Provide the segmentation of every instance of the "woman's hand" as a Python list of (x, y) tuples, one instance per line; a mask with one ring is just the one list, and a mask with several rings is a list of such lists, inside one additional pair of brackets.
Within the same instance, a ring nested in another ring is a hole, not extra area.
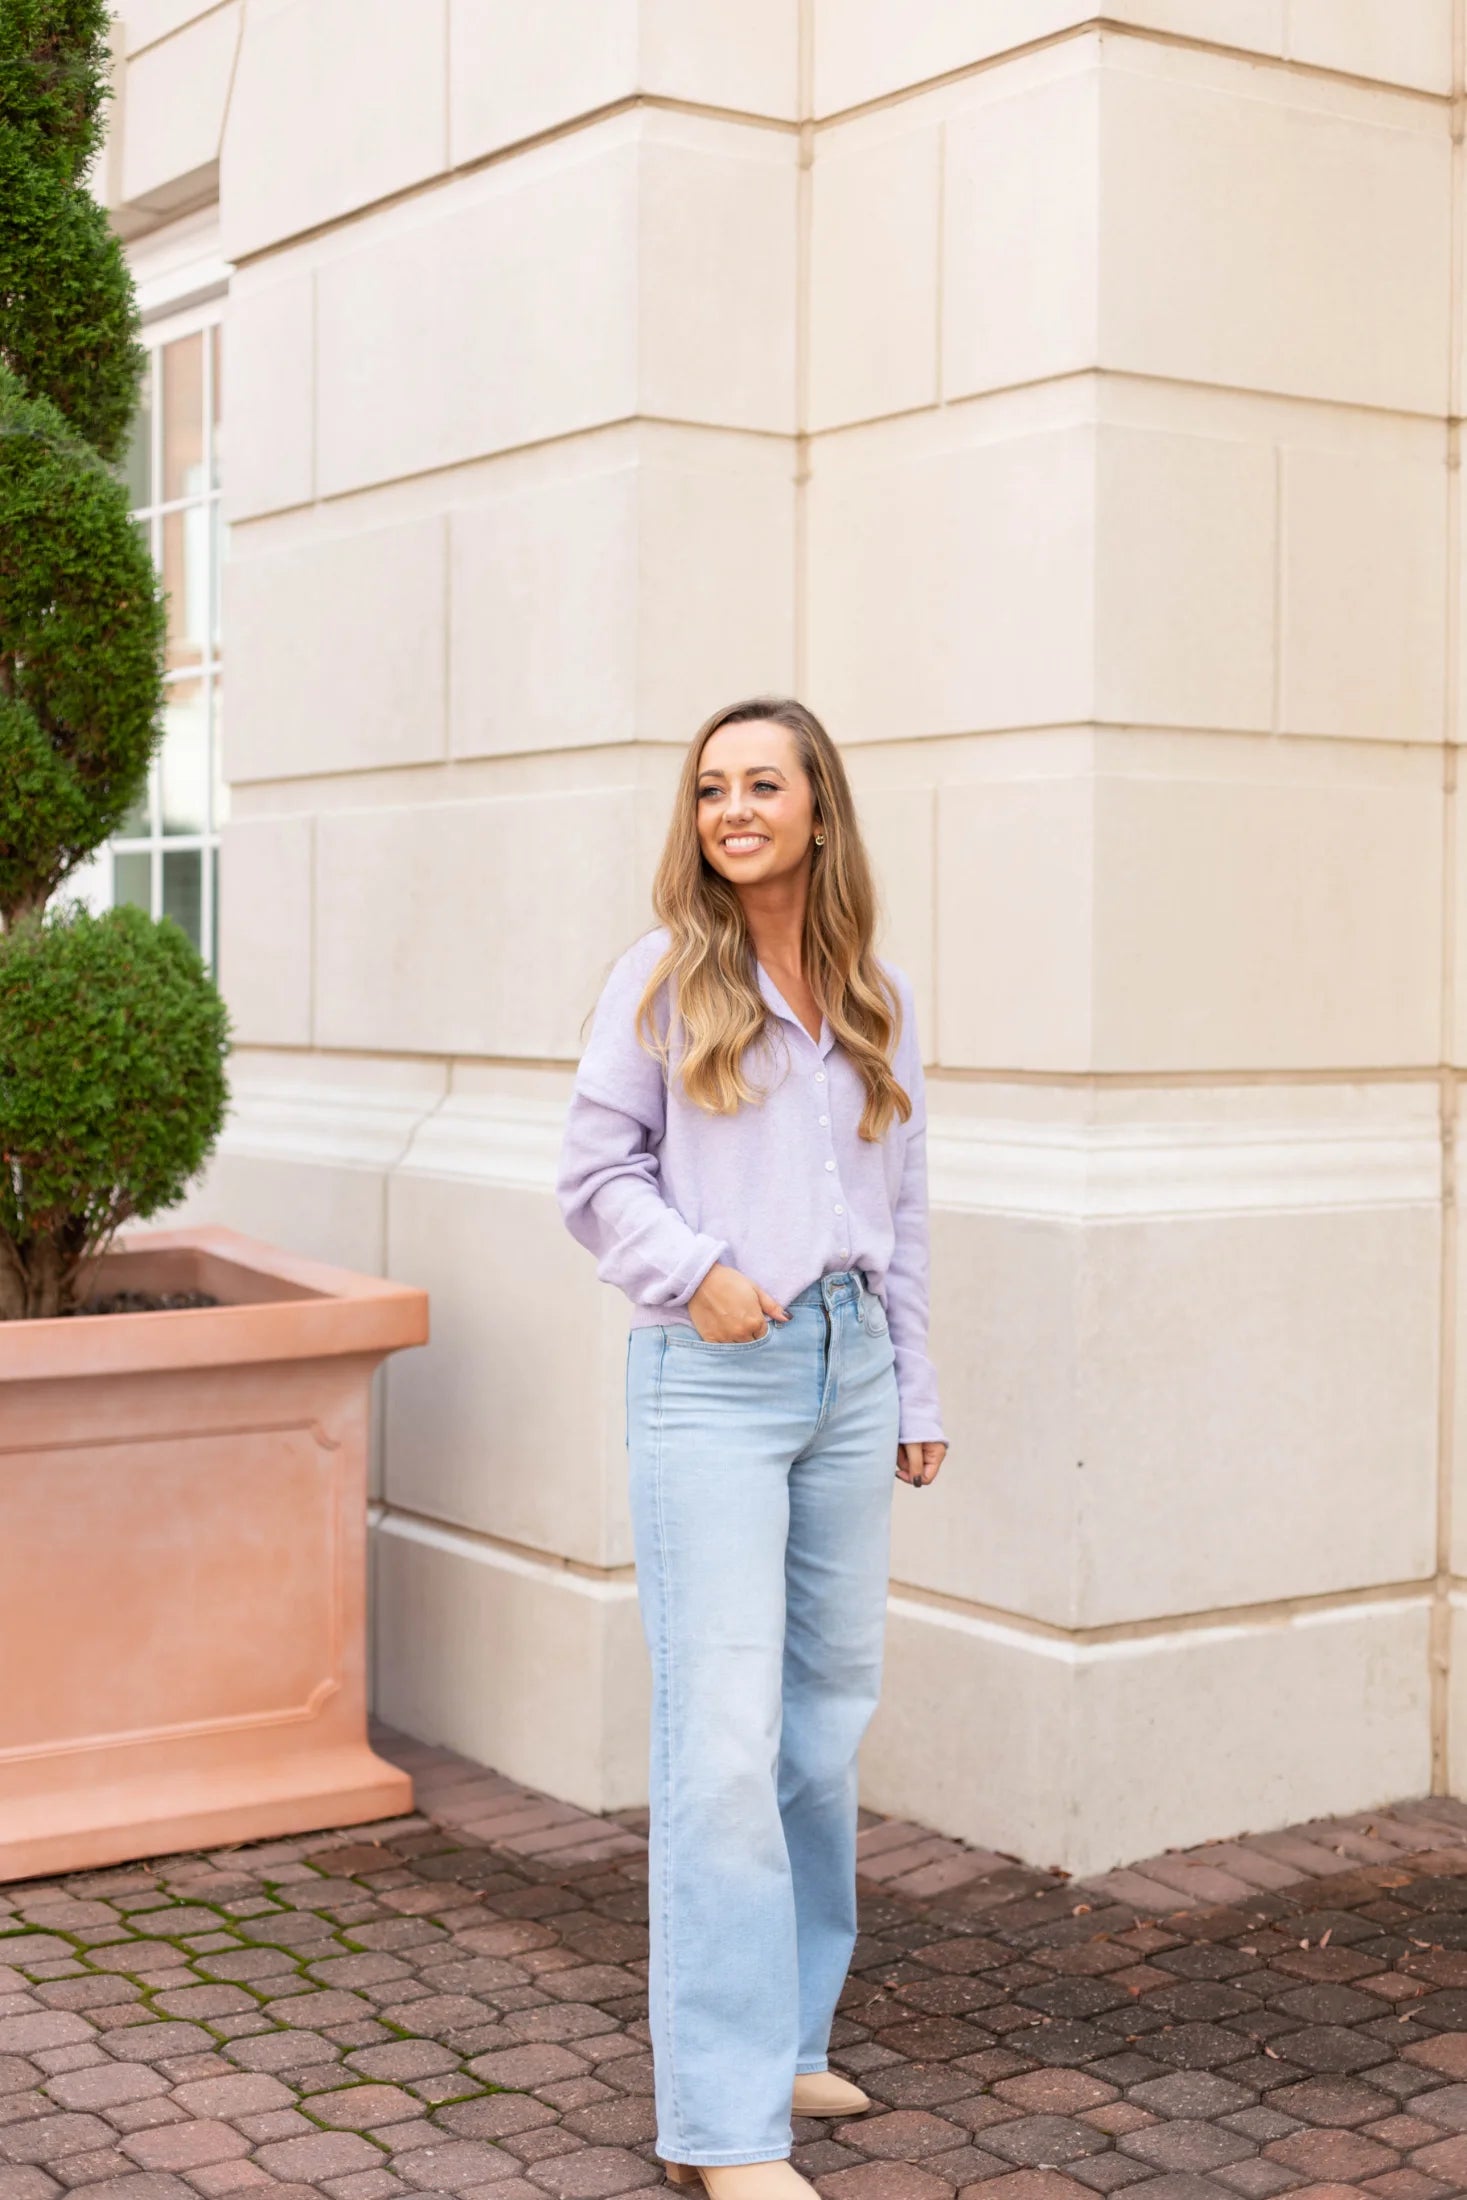
[(702, 1341), (713, 1343), (746, 1342), (765, 1335), (768, 1319), (784, 1322), (790, 1318), (786, 1310), (756, 1283), (733, 1267), (716, 1262), (688, 1301), (688, 1312)]
[(914, 1487), (922, 1487), (934, 1480), (940, 1468), (948, 1448), (945, 1442), (928, 1440), (898, 1444), (897, 1476)]

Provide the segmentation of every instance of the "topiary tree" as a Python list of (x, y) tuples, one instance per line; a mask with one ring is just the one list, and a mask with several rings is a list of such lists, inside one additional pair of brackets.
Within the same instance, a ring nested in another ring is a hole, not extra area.
[(85, 1265), (122, 1223), (175, 1203), (209, 1151), (224, 1117), (227, 1016), (200, 958), (177, 926), (126, 907), (95, 916), (74, 905), (46, 911), (55, 890), (116, 828), (143, 786), (160, 730), (165, 612), (155, 572), (113, 468), (122, 454), (143, 364), (131, 280), (119, 246), (83, 181), (99, 143), (106, 86), (107, 0), (0, 0), (0, 1318), (55, 1315), (74, 1306)]

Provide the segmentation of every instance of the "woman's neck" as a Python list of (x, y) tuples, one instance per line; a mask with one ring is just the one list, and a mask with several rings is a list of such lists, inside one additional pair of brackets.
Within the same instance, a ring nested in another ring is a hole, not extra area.
[(758, 960), (771, 973), (802, 974), (804, 932), (809, 883), (803, 873), (790, 880), (771, 881), (768, 885), (739, 891), (747, 928)]

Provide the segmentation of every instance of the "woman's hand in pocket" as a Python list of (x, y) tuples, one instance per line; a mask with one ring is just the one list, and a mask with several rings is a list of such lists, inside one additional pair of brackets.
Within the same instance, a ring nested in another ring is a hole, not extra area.
[(769, 1320), (785, 1322), (790, 1316), (776, 1300), (736, 1268), (716, 1262), (688, 1301), (688, 1313), (701, 1340), (710, 1343), (748, 1342), (763, 1336)]
[(922, 1487), (934, 1480), (940, 1468), (948, 1448), (945, 1442), (928, 1440), (898, 1444), (897, 1476), (914, 1487)]

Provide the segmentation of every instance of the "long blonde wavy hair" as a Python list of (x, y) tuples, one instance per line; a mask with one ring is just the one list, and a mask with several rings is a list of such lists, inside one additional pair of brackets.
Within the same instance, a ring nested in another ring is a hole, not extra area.
[(730, 1114), (765, 1097), (747, 1078), (743, 1060), (752, 1041), (772, 1033), (775, 1021), (759, 988), (754, 949), (737, 891), (704, 857), (697, 827), (697, 796), (703, 750), (711, 735), (727, 725), (768, 720), (792, 733), (826, 842), (813, 850), (802, 947), (802, 970), (830, 1028), (863, 1080), (866, 1095), (859, 1131), (864, 1140), (879, 1141), (894, 1119), (909, 1119), (912, 1101), (893, 1073), (891, 1058), (900, 1027), (900, 1004), (872, 949), (878, 902), (844, 766), (833, 741), (813, 713), (792, 699), (759, 697), (718, 710), (703, 724), (689, 746), (680, 775), (671, 823), (653, 886), (653, 906), (671, 938), (637, 1005), (636, 1028), (640, 1042), (668, 1067), (671, 1032), (658, 1032), (653, 1003), (667, 984), (684, 1048), (678, 1071), (685, 1096), (712, 1114)]

